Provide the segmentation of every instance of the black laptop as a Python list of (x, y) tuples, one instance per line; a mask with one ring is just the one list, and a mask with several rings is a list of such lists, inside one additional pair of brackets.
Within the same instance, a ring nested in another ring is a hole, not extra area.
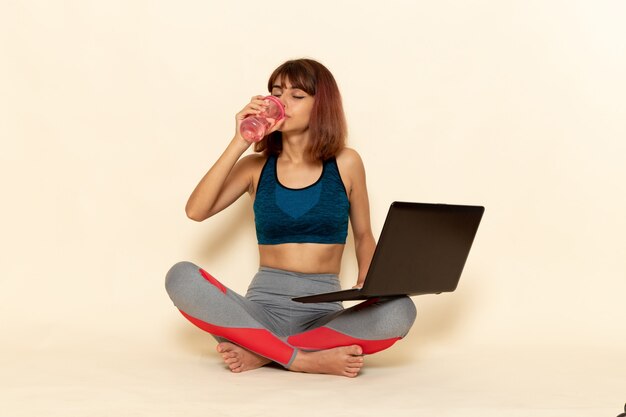
[(388, 296), (434, 294), (455, 291), (484, 211), (484, 207), (476, 206), (398, 202), (393, 202), (390, 207), (363, 287), (359, 289), (353, 289), (293, 298), (294, 301), (308, 303), (359, 300)]

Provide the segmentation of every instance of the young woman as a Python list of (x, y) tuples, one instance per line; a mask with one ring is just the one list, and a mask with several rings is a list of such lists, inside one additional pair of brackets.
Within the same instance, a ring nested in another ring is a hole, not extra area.
[(206, 271), (189, 262), (177, 263), (166, 275), (166, 288), (175, 305), (194, 324), (212, 334), (218, 341), (217, 350), (232, 372), (243, 372), (275, 362), (292, 371), (334, 374), (355, 378), (363, 366), (363, 355), (386, 349), (407, 334), (415, 318), (415, 308), (409, 297), (368, 300), (345, 311), (340, 303), (303, 304), (290, 300), (297, 296), (340, 290), (338, 279), (349, 219), (352, 225), (359, 271), (356, 286), (362, 286), (376, 245), (371, 229), (368, 197), (363, 163), (356, 151), (344, 146), (347, 130), (339, 91), (333, 75), (321, 64), (309, 58), (285, 62), (271, 74), (268, 84), (269, 92), (281, 101), (285, 109), (285, 117), (272, 125), (271, 133), (253, 146), (256, 153), (241, 158), (251, 144), (242, 137), (239, 127), (245, 117), (258, 114), (269, 105), (261, 96), (255, 96), (236, 116), (235, 134), (226, 149), (193, 191), (186, 206), (186, 214), (193, 220), (202, 221), (225, 209), (246, 192), (254, 199), (254, 211), (260, 257), (260, 267), (244, 297), (231, 291)]

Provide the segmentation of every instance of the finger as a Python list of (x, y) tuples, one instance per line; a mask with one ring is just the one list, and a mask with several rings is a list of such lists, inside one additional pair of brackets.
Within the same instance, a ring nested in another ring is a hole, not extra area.
[(266, 99), (264, 101), (264, 96), (259, 95), (251, 97), (251, 98), (249, 103), (237, 114), (238, 116), (243, 115), (247, 115), (257, 113), (265, 109), (269, 104)]
[(263, 96), (256, 96), (251, 100), (249, 104), (259, 108), (264, 109), (268, 107), (270, 105), (269, 100), (265, 99)]
[(241, 112), (244, 113), (251, 114), (258, 113), (262, 111), (267, 107), (262, 104), (263, 103), (250, 103), (243, 108)]
[(237, 122), (241, 122), (244, 119), (249, 116), (254, 116), (260, 114), (261, 110), (251, 108), (247, 106), (238, 113), (236, 114), (236, 118)]

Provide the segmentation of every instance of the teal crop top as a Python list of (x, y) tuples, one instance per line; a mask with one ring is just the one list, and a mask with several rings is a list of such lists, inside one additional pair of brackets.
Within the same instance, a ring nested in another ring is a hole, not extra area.
[(345, 244), (347, 235), (349, 211), (350, 206), (347, 194), (334, 158), (324, 162), (321, 176), (316, 182), (304, 188), (294, 189), (286, 187), (279, 182), (276, 167), (277, 156), (269, 156), (262, 170), (257, 188), (255, 200), (253, 205), (258, 243), (265, 245), (288, 243), (308, 243)]

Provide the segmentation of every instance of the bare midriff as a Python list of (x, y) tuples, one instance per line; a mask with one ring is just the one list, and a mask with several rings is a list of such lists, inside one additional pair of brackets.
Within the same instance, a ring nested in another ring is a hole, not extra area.
[(260, 265), (263, 266), (295, 272), (318, 274), (326, 273), (339, 274), (340, 270), (344, 244), (290, 243), (286, 243), (275, 245), (259, 245), (260, 261)]

